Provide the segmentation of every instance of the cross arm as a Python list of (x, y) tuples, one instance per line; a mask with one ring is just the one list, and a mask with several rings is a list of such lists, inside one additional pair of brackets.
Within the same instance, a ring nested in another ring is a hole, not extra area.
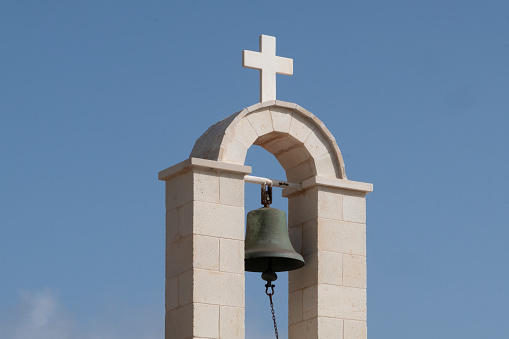
[(242, 66), (248, 68), (257, 69), (261, 69), (262, 67), (262, 55), (260, 52), (256, 52), (247, 50), (242, 51)]
[(280, 74), (289, 75), (293, 75), (293, 59), (289, 58), (280, 57), (276, 56), (276, 72)]

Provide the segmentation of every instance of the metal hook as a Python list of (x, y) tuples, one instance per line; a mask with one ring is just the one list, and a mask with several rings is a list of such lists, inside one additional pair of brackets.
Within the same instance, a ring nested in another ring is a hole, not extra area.
[[(275, 295), (274, 294), (274, 289), (275, 285), (274, 285), (270, 282), (266, 282), (268, 283), (264, 286), (266, 287), (265, 293), (269, 296)], [(267, 290), (269, 290), (270, 287), (271, 289), (271, 293)]]
[(261, 186), (261, 203), (264, 207), (268, 207), (272, 202), (272, 186), (271, 184), (263, 183)]

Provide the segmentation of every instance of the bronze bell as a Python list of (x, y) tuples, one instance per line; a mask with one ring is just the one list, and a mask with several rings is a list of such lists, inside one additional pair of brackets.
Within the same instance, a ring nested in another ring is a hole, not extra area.
[(305, 265), (303, 257), (295, 251), (290, 241), (287, 226), (286, 214), (284, 211), (268, 207), (266, 203), (264, 207), (248, 212), (247, 219), (245, 245), (245, 270), (253, 272), (264, 272), (261, 277), (267, 281), (273, 281), (277, 279), (275, 272), (288, 271), (298, 269)]

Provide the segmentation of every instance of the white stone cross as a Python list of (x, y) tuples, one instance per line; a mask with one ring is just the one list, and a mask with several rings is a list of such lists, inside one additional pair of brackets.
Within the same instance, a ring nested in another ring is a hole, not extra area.
[(259, 46), (260, 52), (257, 52), (245, 50), (243, 52), (243, 67), (251, 68), (260, 70), (260, 102), (272, 100), (276, 100), (276, 73), (288, 75), (293, 75), (293, 59), (276, 56), (276, 38), (271, 36), (260, 35), (259, 42)]

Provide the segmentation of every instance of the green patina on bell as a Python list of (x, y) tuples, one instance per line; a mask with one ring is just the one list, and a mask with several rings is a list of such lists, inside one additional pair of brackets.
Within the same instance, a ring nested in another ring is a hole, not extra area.
[(247, 216), (247, 220), (245, 244), (245, 270), (253, 272), (264, 272), (262, 278), (267, 281), (273, 281), (277, 279), (275, 272), (288, 271), (297, 269), (303, 267), (305, 264), (303, 257), (295, 251), (290, 241), (287, 226), (286, 212), (266, 206), (249, 212)]

